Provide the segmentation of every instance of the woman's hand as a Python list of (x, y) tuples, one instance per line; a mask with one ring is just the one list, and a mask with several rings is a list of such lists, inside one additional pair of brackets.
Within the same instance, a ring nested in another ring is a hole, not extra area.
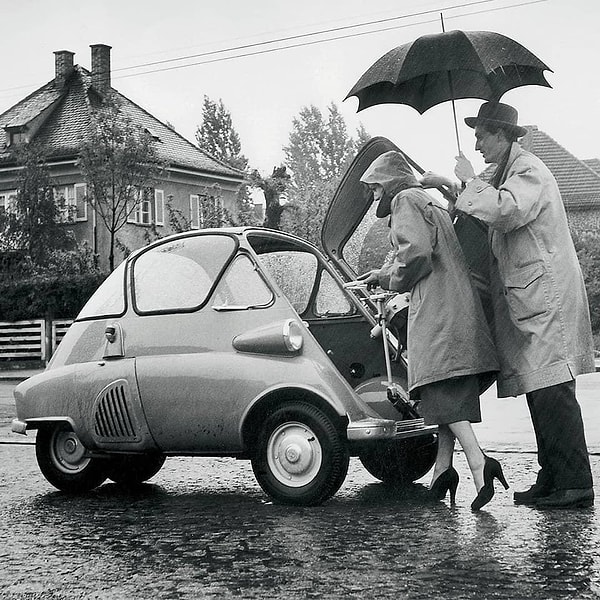
[(367, 284), (367, 289), (371, 289), (375, 288), (379, 286), (379, 279), (380, 269), (374, 269), (358, 276), (357, 279), (358, 281), (362, 281)]

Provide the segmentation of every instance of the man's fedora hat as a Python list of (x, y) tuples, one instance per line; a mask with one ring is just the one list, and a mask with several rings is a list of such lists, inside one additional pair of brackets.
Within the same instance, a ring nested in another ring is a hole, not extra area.
[(485, 124), (495, 125), (514, 133), (519, 137), (524, 136), (528, 132), (526, 128), (517, 125), (518, 117), (518, 113), (516, 109), (509, 105), (496, 102), (485, 102), (480, 108), (477, 117), (468, 117), (463, 120), (469, 127), (474, 128), (478, 125), (487, 125)]

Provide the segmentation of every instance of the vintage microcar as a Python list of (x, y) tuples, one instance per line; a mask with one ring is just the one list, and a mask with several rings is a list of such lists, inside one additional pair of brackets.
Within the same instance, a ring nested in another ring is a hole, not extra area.
[[(381, 338), (370, 334), (378, 324), (376, 306), (366, 291), (351, 291), (344, 286), (361, 271), (378, 264), (386, 251), (385, 243), (371, 257), (366, 238), (381, 225), (375, 217), (372, 196), (358, 179), (373, 159), (396, 146), (384, 138), (374, 138), (358, 153), (332, 201), (321, 234), (326, 257), (313, 245), (295, 236), (262, 228), (225, 228), (188, 232), (161, 239), (132, 254), (107, 278), (75, 319), (44, 372), (17, 385), (15, 392), (17, 415), (11, 429), (19, 434), (36, 429), (36, 454), (40, 469), (50, 483), (64, 492), (85, 492), (109, 479), (118, 484), (138, 484), (157, 474), (167, 456), (229, 456), (250, 460), (260, 487), (277, 502), (305, 505), (319, 504), (335, 494), (345, 479), (350, 456), (358, 456), (365, 468), (381, 481), (411, 482), (425, 475), (435, 461), (437, 428), (425, 425), (415, 412), (399, 411), (387, 395), (385, 349)], [(406, 389), (406, 360), (401, 333), (390, 328), (391, 374), (395, 384)]]

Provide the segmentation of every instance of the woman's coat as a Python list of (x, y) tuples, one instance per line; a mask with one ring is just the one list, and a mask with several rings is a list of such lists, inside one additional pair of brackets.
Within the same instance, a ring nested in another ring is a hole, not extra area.
[(399, 292), (410, 292), (408, 324), (408, 383), (411, 391), (423, 385), (442, 380), (467, 375), (489, 373), (498, 369), (494, 346), (478, 295), (473, 286), (463, 254), (458, 242), (447, 210), (431, 196), (422, 189), (408, 168), (398, 168), (397, 152), (387, 152), (375, 160), (360, 180), (367, 183), (380, 183), (386, 191), (381, 203), (391, 200), (390, 239), (394, 249), (391, 260), (383, 265), (378, 275), (381, 287)]
[(498, 380), (499, 397), (514, 396), (574, 379), (577, 374), (595, 371), (588, 303), (581, 270), (568, 227), (565, 209), (554, 177), (541, 160), (514, 142), (499, 190), (478, 179), (469, 183), (457, 201), (456, 208), (489, 224), (491, 253), (490, 282), (494, 319), (494, 333), (501, 369)]

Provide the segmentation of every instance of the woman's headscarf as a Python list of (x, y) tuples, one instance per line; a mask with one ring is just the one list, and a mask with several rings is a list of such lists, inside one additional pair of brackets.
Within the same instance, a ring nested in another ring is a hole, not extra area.
[(416, 178), (411, 168), (402, 154), (397, 151), (389, 151), (382, 154), (371, 163), (360, 179), (361, 182), (368, 184), (378, 184), (382, 185), (384, 191), (383, 195), (378, 204), (376, 213), (378, 217), (382, 218), (388, 216), (391, 211), (391, 202), (395, 195), (405, 189), (413, 187), (422, 187)]

